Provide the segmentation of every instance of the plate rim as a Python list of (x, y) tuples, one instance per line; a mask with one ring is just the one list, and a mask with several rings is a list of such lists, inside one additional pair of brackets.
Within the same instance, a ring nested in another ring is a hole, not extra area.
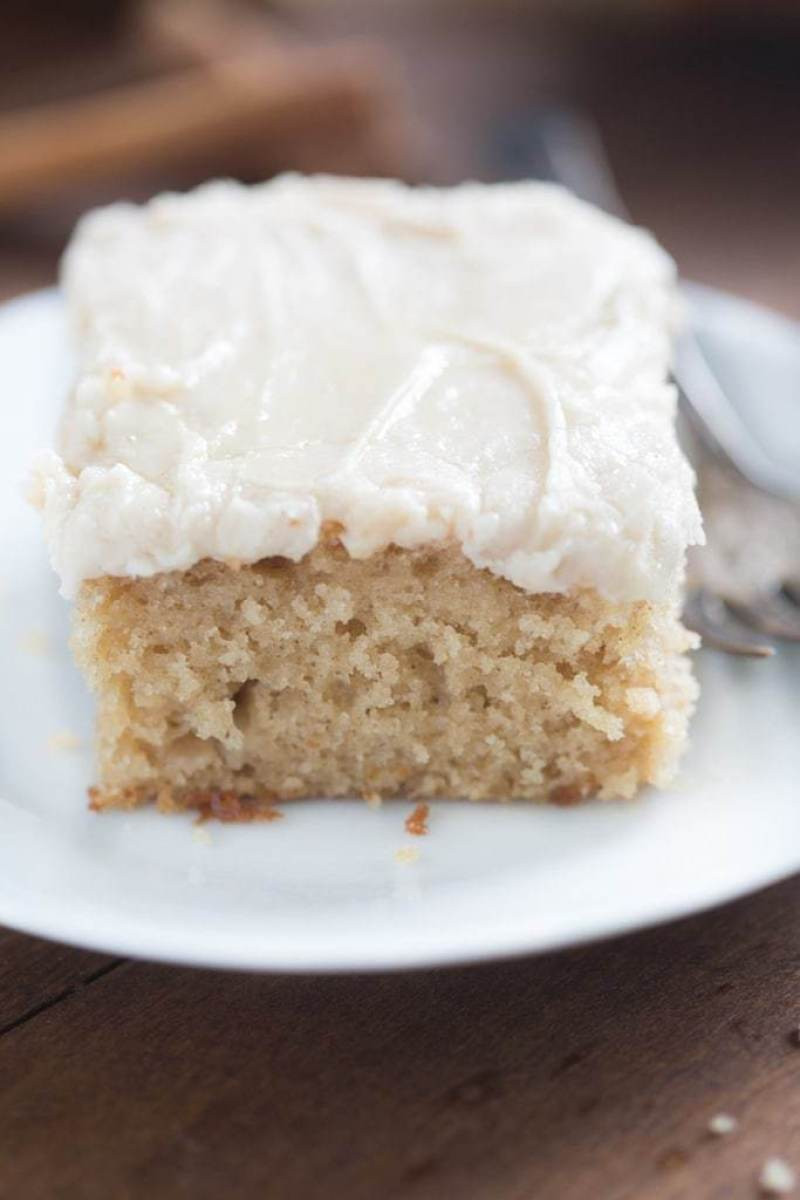
[(12, 931), (75, 948), (124, 959), (206, 970), (234, 971), (242, 973), (329, 976), (348, 974), (386, 974), (411, 971), (453, 968), (543, 956), (594, 945), (686, 920), (727, 906), (800, 874), (800, 858), (795, 868), (767, 870), (736, 887), (713, 888), (703, 900), (690, 899), (681, 903), (637, 911), (628, 918), (585, 928), (581, 933), (548, 936), (532, 941), (522, 935), (501, 946), (490, 941), (458, 944), (447, 948), (433, 947), (400, 955), (396, 951), (383, 957), (371, 952), (369, 957), (339, 953), (334, 960), (311, 963), (308, 958), (284, 956), (271, 951), (261, 959), (252, 953), (248, 962), (239, 955), (146, 944), (141, 937), (97, 934), (87, 923), (82, 926), (73, 922), (32, 923), (0, 906), (0, 925)]

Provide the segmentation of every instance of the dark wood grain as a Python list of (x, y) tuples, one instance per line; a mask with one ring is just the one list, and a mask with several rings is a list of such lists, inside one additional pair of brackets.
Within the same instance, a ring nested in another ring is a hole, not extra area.
[[(788, 1038), (800, 1015), (800, 881), (793, 881), (721, 911), (619, 941), (535, 960), (439, 972), (356, 978), (266, 978), (126, 964), (0, 1039), (3, 1094), (0, 1128), (0, 1195), (34, 1200), (125, 1197), (250, 1197), (306, 1200), (461, 1197), (465, 1200), (617, 1200), (752, 1197), (760, 1163), (774, 1152), (800, 1164), (800, 1052)], [(740, 1118), (740, 1130), (723, 1140), (707, 1133), (708, 1118), (722, 1109)]]
[(86, 985), (111, 967), (116, 960), (104, 955), (78, 950), (28, 937), (0, 928), (0, 1037), (52, 1005)]

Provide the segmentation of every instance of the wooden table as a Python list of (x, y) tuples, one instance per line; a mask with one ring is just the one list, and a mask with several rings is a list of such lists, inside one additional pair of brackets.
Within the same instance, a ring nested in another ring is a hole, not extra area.
[[(267, 1198), (469, 1197), (475, 1199), (751, 1197), (756, 1173), (766, 1154), (800, 1157), (800, 1051), (788, 1039), (800, 1016), (800, 944), (796, 935), (800, 883), (794, 881), (715, 913), (620, 941), (530, 961), (441, 972), (355, 978), (273, 978), (188, 971), (113, 960), (8, 934), (2, 942), (0, 1076), (4, 1081), (0, 1141), (0, 1195), (30, 1198), (257, 1196)], [(724, 1109), (740, 1119), (738, 1132), (716, 1139), (706, 1131), (710, 1116)]]
[[(196, 971), (118, 961), (6, 933), (0, 957), (0, 1195), (18, 1200), (104, 1200), (145, 1197), (389, 1200), (467, 1197), (471, 1200), (683, 1200), (752, 1197), (762, 1159), (774, 1152), (800, 1164), (800, 1051), (788, 1038), (800, 1019), (799, 880), (710, 914), (618, 941), (527, 961), (446, 971), (353, 978), (265, 977)], [(720, 1110), (736, 1115), (741, 1126), (726, 1139), (709, 1135), (707, 1121)]]
[[(246, 1197), (272, 1200), (706, 1200), (756, 1196), (758, 1170), (773, 1153), (800, 1167), (800, 1050), (789, 1036), (800, 1023), (800, 885), (798, 878), (713, 913), (620, 940), (532, 960), (443, 971), (355, 978), (260, 977), (185, 970), (116, 960), (0, 931), (0, 1200), (91, 1200)], [(689, 275), (741, 291), (800, 317), (800, 86), (796, 47), (707, 37), (705, 44), (596, 37), (573, 40), (497, 9), (461, 17), (424, 15), (410, 2), (402, 13), (347, 6), (315, 18), (316, 37), (369, 25), (390, 31), (419, 111), (432, 116), (435, 171), (448, 178), (471, 173), (477, 143), (514, 107), (554, 96), (591, 104), (601, 121), (634, 215), (656, 229)], [(0, 230), (0, 291), (7, 295), (51, 278), (57, 244), (28, 237), (21, 225)], [(709, 1135), (707, 1122), (719, 1111), (734, 1114), (740, 1125), (728, 1138)]]

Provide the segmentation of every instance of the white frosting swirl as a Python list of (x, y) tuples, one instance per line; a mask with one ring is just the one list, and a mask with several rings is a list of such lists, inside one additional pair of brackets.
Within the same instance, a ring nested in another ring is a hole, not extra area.
[(287, 176), (254, 188), (215, 182), (185, 196), (162, 195), (142, 208), (119, 204), (84, 217), (64, 260), (63, 284), (80, 351), (80, 371), (63, 424), (60, 452), (40, 454), (34, 473), (55, 566), (69, 595), (87, 578), (185, 569), (204, 557), (248, 562), (279, 554), (297, 560), (315, 545), (323, 522), (337, 522), (349, 553), (360, 558), (393, 543), (405, 547), (455, 539), (470, 560), (535, 593), (591, 586), (616, 599), (663, 598), (679, 586), (686, 546), (702, 537), (690, 470), (677, 445), (673, 427), (676, 396), (666, 380), (675, 304), (673, 264), (648, 235), (607, 217), (555, 187), (532, 183), (412, 189), (398, 183)]

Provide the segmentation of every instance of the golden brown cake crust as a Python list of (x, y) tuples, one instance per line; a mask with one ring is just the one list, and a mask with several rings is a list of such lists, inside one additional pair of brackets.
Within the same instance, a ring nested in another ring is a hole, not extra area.
[(608, 602), (589, 589), (568, 595), (530, 594), (468, 562), (457, 548), (396, 549), (356, 561), (330, 540), (298, 563), (272, 559), (239, 568), (207, 560), (186, 571), (139, 579), (105, 577), (82, 585), (76, 608), (73, 642), (76, 655), (98, 697), (98, 784), (93, 795), (94, 807), (128, 807), (153, 800), (165, 808), (196, 807), (198, 794), (214, 793), (266, 802), (297, 797), (350, 795), (550, 800), (563, 806), (590, 796), (632, 796), (642, 783), (668, 781), (683, 744), (696, 689), (685, 652), (691, 642), (673, 606)]

